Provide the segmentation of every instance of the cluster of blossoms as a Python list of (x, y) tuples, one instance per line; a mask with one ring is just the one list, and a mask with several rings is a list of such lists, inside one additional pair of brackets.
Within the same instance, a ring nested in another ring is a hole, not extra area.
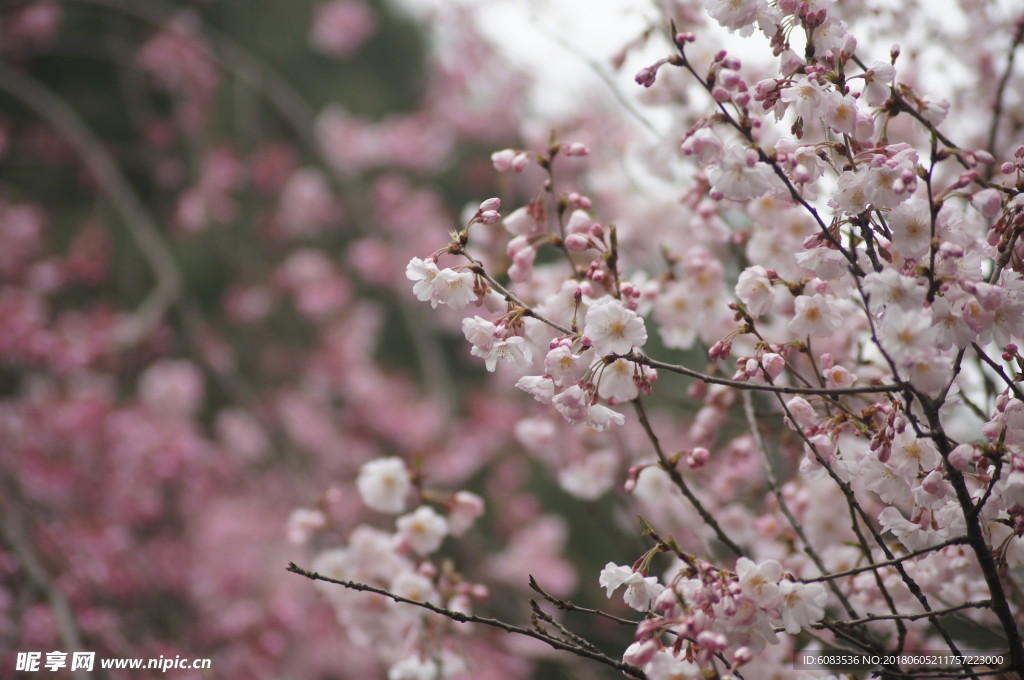
[[(844, 639), (860, 649), (956, 649), (962, 645), (945, 620), (952, 613), (998, 631), (1008, 667), (1024, 672), (1017, 596), (1024, 537), (1024, 472), (1020, 342), (1024, 334), (1024, 251), (1019, 162), (1004, 162), (996, 140), (1017, 133), (1002, 119), (1001, 99), (984, 131), (965, 129), (960, 147), (941, 129), (954, 107), (911, 86), (915, 65), (893, 46), (886, 61), (866, 63), (840, 6), (816, 1), (713, 0), (706, 10), (721, 27), (747, 36), (759, 30), (772, 46), (772, 60), (751, 65), (696, 38), (700, 17), (680, 7), (668, 55), (639, 70), (636, 82), (656, 92), (666, 70), (683, 71), (691, 84), (663, 95), (687, 120), (676, 160), (651, 164), (644, 200), (618, 195), (598, 169), (588, 178), (574, 156), (601, 157), (597, 146), (549, 141), (544, 151), (504, 149), (491, 156), (496, 171), (541, 177), (529, 202), (502, 216), (497, 198), (480, 205), (444, 249), (406, 269), (418, 299), (468, 313), (461, 325), (471, 353), (580, 431), (583, 442), (614, 435), (613, 424), (647, 439), (646, 449), (589, 446), (590, 472), (581, 474), (579, 457), (563, 456), (559, 477), (567, 491), (583, 497), (581, 477), (606, 490), (611, 469), (629, 468), (625, 489), (645, 509), (667, 488), (704, 527), (688, 538), (709, 560), (688, 556), (659, 583), (642, 558), (633, 569), (609, 563), (599, 578), (609, 594), (624, 585), (626, 603), (646, 615), (623, 662), (648, 678), (741, 677), (740, 667), (785, 631), (789, 650), (807, 645), (802, 630), (854, 625), (883, 641)], [(655, 382), (660, 372), (696, 378), (687, 395), (701, 406), (688, 429), (658, 421)], [(767, 393), (785, 429), (777, 448), (765, 444), (753, 397), (743, 391)], [(551, 451), (539, 441), (560, 431), (544, 414), (521, 421), (516, 434), (529, 450)], [(816, 517), (829, 502), (844, 505), (843, 519)], [(653, 358), (665, 350), (682, 350), (687, 365)], [(746, 423), (738, 437), (728, 425), (741, 404)], [(638, 429), (616, 407), (633, 401)], [(724, 468), (754, 471), (745, 486)], [(693, 188), (656, 191), (683, 176)], [(691, 104), (702, 89), (713, 116)], [(696, 348), (707, 353), (706, 367), (692, 367)], [(668, 511), (656, 523), (688, 526)], [(710, 480), (730, 498), (703, 492)], [(860, 7), (848, 10), (851, 21), (865, 19)], [(737, 558), (731, 571), (711, 563)], [(616, 218), (595, 220), (599, 209)]]
[[(395, 519), (395, 532), (390, 534), (367, 525), (359, 525), (350, 533), (347, 546), (321, 551), (311, 566), (319, 575), (338, 580), (376, 586), (408, 600), (430, 603), (463, 613), (471, 612), (474, 600), (485, 599), (489, 590), (484, 586), (467, 582), (449, 566), (431, 561), (448, 535), (456, 537), (464, 534), (484, 511), (483, 499), (467, 490), (448, 495), (440, 505), (447, 515), (439, 514), (430, 503)], [(451, 625), (446, 632), (421, 608), (396, 602), (384, 604), (378, 596), (349, 591), (327, 582), (320, 584), (325, 595), (335, 608), (340, 622), (350, 631), (356, 644), (373, 648), (390, 661), (389, 680), (412, 680), (423, 677), (450, 678), (466, 673), (466, 665), (457, 650), (459, 631)], [(358, 491), (365, 504), (377, 512), (396, 514), (404, 512), (413, 487), (412, 475), (400, 457), (375, 459), (361, 467), (357, 480)], [(419, 495), (425, 498), (441, 495), (418, 488)]]
[[(721, 571), (712, 565), (685, 555), (687, 564), (668, 580), (669, 586), (663, 586), (653, 577), (644, 577), (629, 567), (608, 563), (599, 578), (609, 597), (620, 587), (625, 587), (624, 600), (633, 609), (651, 614), (638, 630), (638, 639), (624, 654), (624, 660), (645, 671), (648, 677), (661, 679), (702, 677), (702, 669), (711, 667), (715, 657), (727, 651), (732, 667), (745, 665), (762, 652), (766, 644), (777, 643), (777, 627), (793, 635), (824, 617), (827, 595), (821, 583), (803, 583), (784, 577), (780, 562), (769, 560), (757, 564), (744, 557), (737, 561), (735, 574)], [(667, 638), (677, 641), (667, 646), (662, 641)]]

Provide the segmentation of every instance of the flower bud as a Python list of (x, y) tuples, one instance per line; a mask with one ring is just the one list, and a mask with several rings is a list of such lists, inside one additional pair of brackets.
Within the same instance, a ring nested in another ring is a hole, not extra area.
[(588, 237), (578, 233), (568, 235), (564, 241), (566, 248), (575, 252), (581, 252), (586, 250), (592, 246)]
[(974, 459), (976, 452), (974, 445), (966, 443), (959, 445), (952, 450), (948, 457), (949, 464), (955, 469), (962, 472), (967, 469)]
[(491, 158), (492, 163), (496, 170), (503, 172), (512, 168), (512, 161), (516, 156), (516, 152), (512, 149), (505, 149), (492, 153)]

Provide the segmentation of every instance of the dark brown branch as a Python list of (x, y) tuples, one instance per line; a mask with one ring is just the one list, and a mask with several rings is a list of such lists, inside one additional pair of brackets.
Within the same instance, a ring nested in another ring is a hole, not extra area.
[(724, 531), (713, 516), (691, 490), (676, 466), (672, 463), (664, 452), (656, 435), (648, 419), (643, 403), (642, 398), (638, 397), (633, 402), (638, 418), (654, 449), (660, 464), (675, 485), (695, 509), (704, 521), (713, 531), (718, 539), (737, 556), (744, 556), (744, 552)]

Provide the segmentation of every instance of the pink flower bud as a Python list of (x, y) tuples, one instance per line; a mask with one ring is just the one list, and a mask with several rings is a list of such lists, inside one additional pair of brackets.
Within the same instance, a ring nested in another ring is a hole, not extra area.
[(581, 252), (586, 250), (591, 247), (590, 241), (588, 237), (581, 234), (571, 234), (565, 238), (564, 243), (567, 249), (577, 252)]
[(945, 489), (945, 485), (941, 471), (937, 469), (930, 472), (921, 482), (921, 488), (930, 495), (935, 496), (940, 496)]
[(500, 209), (501, 203), (500, 198), (496, 197), (491, 198), (487, 199), (480, 204), (479, 209), (481, 211), (495, 211)]
[(949, 454), (948, 459), (951, 466), (955, 469), (962, 472), (968, 468), (975, 458), (976, 452), (974, 445), (965, 443), (957, 446)]
[(564, 147), (566, 156), (586, 156), (590, 154), (589, 147), (582, 143), (576, 142)]
[(999, 213), (1002, 207), (1002, 197), (999, 191), (995, 189), (987, 188), (974, 194), (971, 200), (981, 213), (988, 219), (994, 219)]
[(500, 172), (506, 171), (512, 168), (512, 161), (516, 156), (516, 152), (512, 149), (505, 149), (491, 154), (492, 165)]
[(697, 635), (697, 643), (702, 647), (713, 652), (720, 652), (727, 648), (727, 639), (723, 634), (710, 631), (703, 631)]
[(501, 220), (501, 214), (494, 210), (488, 210), (481, 213), (479, 217), (479, 221), (485, 224), (495, 224)]
[(706, 449), (702, 447), (696, 447), (687, 457), (687, 464), (690, 469), (698, 469), (704, 466), (710, 458), (710, 452)]
[(841, 52), (842, 55), (851, 55), (856, 52), (857, 42), (856, 38), (852, 33), (848, 33), (845, 37), (842, 45)]
[(644, 642), (635, 642), (628, 647), (622, 656), (624, 662), (639, 668), (643, 668), (656, 654), (661, 649), (661, 645), (656, 639), (650, 639)]
[(519, 153), (512, 159), (510, 167), (513, 171), (518, 173), (523, 171), (529, 163), (529, 156), (524, 153)]
[(642, 86), (649, 88), (654, 84), (656, 78), (657, 70), (645, 67), (639, 70), (635, 77), (635, 81)]
[(967, 186), (980, 176), (976, 170), (970, 170), (961, 174), (952, 187), (959, 188)]
[(780, 355), (776, 353), (765, 353), (762, 358), (762, 364), (767, 375), (773, 380), (779, 377), (785, 367), (785, 359)]
[(977, 150), (973, 152), (978, 162), (983, 164), (990, 165), (995, 164), (995, 158), (988, 151), (984, 150)]

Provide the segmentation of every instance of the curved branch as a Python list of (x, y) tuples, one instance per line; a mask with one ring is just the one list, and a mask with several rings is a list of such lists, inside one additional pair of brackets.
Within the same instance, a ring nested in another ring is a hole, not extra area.
[(123, 322), (117, 333), (117, 341), (123, 345), (132, 345), (142, 340), (159, 322), (181, 295), (183, 286), (178, 267), (160, 229), (100, 141), (76, 112), (60, 97), (42, 83), (0, 62), (0, 89), (18, 100), (52, 126), (78, 153), (81, 160), (120, 216), (132, 240), (152, 270), (156, 280), (156, 286), (131, 317)]

